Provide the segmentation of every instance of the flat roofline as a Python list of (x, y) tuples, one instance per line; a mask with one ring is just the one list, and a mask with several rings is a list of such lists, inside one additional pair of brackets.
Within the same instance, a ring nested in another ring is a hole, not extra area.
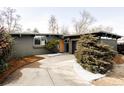
[(109, 37), (118, 38), (116, 39), (123, 37), (114, 33), (103, 31), (98, 31), (96, 32), (92, 32), (81, 34), (65, 35), (59, 34), (45, 33), (9, 33), (12, 35), (32, 35), (30, 36), (34, 35), (32, 36), (39, 35), (49, 35), (62, 36), (66, 38), (67, 37), (75, 37), (80, 36), (86, 34), (94, 34), (100, 36), (98, 35), (102, 36), (106, 36)]
[[(98, 35), (102, 36), (105, 36), (109, 37), (118, 38), (116, 39), (123, 37), (114, 33), (107, 32), (103, 31), (99, 31), (97, 32), (92, 32), (81, 34), (70, 35), (66, 35), (63, 37), (74, 37), (83, 35), (88, 34), (94, 34), (100, 36)], [(104, 35), (104, 34), (105, 34), (106, 35)]]
[(58, 34), (46, 33), (9, 33), (13, 35), (15, 34), (28, 35), (61, 35), (63, 34)]

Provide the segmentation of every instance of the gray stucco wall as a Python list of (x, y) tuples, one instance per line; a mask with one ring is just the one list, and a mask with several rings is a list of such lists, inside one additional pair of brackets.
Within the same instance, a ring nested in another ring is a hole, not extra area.
[(15, 39), (13, 47), (12, 56), (19, 57), (31, 55), (36, 55), (50, 53), (50, 51), (49, 51), (44, 48), (34, 48), (33, 45), (33, 38), (35, 37), (31, 36), (23, 36), (21, 37), (14, 37)]
[(113, 39), (101, 39), (101, 42), (105, 43), (109, 45), (115, 50), (117, 50), (117, 40)]

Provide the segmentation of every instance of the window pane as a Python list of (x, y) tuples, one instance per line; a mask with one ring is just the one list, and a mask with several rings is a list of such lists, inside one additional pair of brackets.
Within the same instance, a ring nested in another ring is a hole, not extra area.
[(42, 44), (44, 47), (45, 44), (45, 40), (41, 42), (41, 46)]
[(35, 38), (35, 45), (40, 45), (40, 38)]

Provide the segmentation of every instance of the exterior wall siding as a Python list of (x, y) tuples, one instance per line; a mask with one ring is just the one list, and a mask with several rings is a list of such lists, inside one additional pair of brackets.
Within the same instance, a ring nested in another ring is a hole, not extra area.
[(13, 47), (12, 56), (22, 57), (22, 56), (37, 55), (42, 54), (51, 53), (51, 51), (49, 51), (44, 48), (37, 48), (33, 47), (33, 38), (35, 37), (31, 36), (24, 36), (20, 37), (14, 37), (15, 39)]
[(109, 45), (115, 50), (117, 51), (117, 40), (113, 39), (101, 39), (101, 42), (105, 43)]
[[(100, 39), (99, 43), (103, 42), (104, 43), (110, 45), (116, 52), (117, 50), (117, 40), (113, 39)], [(72, 47), (74, 45), (72, 44), (74, 40), (75, 41), (76, 41), (77, 43), (78, 39), (70, 39), (69, 42), (69, 53), (71, 53), (72, 54), (74, 50)], [(77, 46), (77, 45), (76, 44), (76, 46)]]

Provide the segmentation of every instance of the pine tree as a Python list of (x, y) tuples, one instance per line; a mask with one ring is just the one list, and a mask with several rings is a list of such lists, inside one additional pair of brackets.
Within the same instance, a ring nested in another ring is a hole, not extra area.
[(110, 46), (103, 43), (100, 43), (98, 37), (96, 37), (92, 35), (82, 35), (77, 44), (77, 49), (75, 53), (75, 57), (77, 58), (77, 62), (85, 69), (94, 73), (99, 73), (104, 74), (110, 70), (111, 70), (113, 66), (113, 62), (112, 60), (114, 56), (115, 56), (117, 52), (113, 50)]

